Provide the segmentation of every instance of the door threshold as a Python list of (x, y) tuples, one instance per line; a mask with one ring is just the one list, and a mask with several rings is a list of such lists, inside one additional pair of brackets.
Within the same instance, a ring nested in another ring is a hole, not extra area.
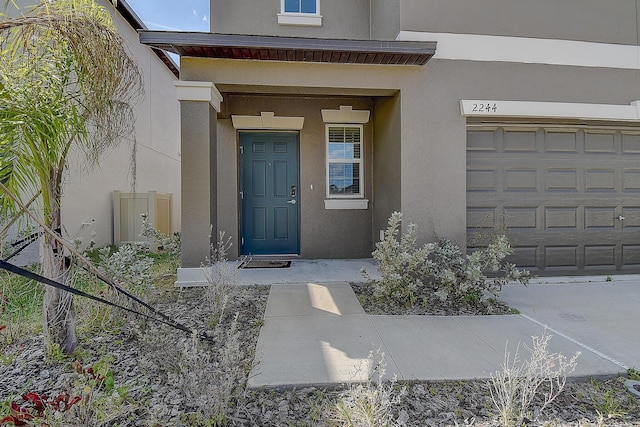
[(246, 259), (267, 260), (288, 260), (299, 259), (302, 257), (297, 254), (278, 254), (276, 255), (240, 255), (239, 259)]

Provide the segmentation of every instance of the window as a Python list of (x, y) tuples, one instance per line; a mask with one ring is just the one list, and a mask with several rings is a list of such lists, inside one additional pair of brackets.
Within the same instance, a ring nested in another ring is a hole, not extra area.
[(317, 14), (318, 7), (317, 0), (283, 0), (283, 6), (282, 13), (296, 13)]
[(317, 26), (321, 26), (322, 20), (319, 7), (320, 4), (320, 0), (281, 0), (281, 13), (278, 14), (278, 23), (281, 25)]
[(327, 198), (363, 198), (364, 194), (362, 135), (363, 127), (359, 125), (338, 125), (326, 124), (327, 144)]

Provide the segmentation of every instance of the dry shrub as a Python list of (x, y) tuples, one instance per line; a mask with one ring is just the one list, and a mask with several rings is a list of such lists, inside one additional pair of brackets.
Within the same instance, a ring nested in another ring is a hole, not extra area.
[[(399, 404), (402, 396), (406, 391), (404, 387), (399, 390), (395, 390), (396, 378), (386, 383), (382, 380), (386, 372), (386, 364), (383, 353), (379, 351), (370, 353), (365, 364), (368, 368), (367, 382), (349, 385), (347, 390), (341, 393), (336, 403), (329, 408), (327, 417), (329, 425), (339, 427), (392, 427), (398, 425), (394, 418), (394, 407)], [(356, 377), (358, 372), (364, 368), (360, 365), (352, 377)]]
[(522, 426), (526, 418), (533, 418), (531, 407), (536, 399), (539, 406), (536, 411), (537, 415), (541, 414), (544, 409), (555, 400), (565, 387), (567, 376), (575, 370), (580, 352), (569, 358), (560, 353), (549, 353), (548, 346), (551, 337), (545, 330), (541, 336), (532, 336), (532, 347), (524, 346), (529, 352), (530, 356), (528, 360), (520, 360), (519, 344), (512, 357), (510, 352), (506, 348), (502, 369), (492, 374), (489, 386), (493, 403), (497, 410), (501, 426)]

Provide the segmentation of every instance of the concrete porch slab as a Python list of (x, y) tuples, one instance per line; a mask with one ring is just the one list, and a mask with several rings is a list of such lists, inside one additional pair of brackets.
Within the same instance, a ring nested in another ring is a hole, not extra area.
[[(244, 285), (266, 285), (282, 283), (305, 283), (312, 282), (316, 283), (337, 282), (366, 282), (360, 271), (363, 267), (374, 278), (381, 277), (372, 258), (364, 259), (293, 259), (289, 268), (271, 268), (237, 269), (239, 282)], [(207, 286), (207, 275), (210, 267), (194, 267), (192, 268), (178, 268), (175, 287)], [(227, 261), (230, 268), (236, 269), (241, 261)]]

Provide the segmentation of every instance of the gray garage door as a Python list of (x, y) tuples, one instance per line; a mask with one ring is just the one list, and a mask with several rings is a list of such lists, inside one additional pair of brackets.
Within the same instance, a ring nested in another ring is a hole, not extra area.
[(539, 274), (603, 274), (640, 271), (640, 129), (615, 126), (505, 124), (469, 123), (467, 133), (467, 230), (471, 247), (480, 230), (491, 228), (505, 229), (515, 249), (512, 261)]

